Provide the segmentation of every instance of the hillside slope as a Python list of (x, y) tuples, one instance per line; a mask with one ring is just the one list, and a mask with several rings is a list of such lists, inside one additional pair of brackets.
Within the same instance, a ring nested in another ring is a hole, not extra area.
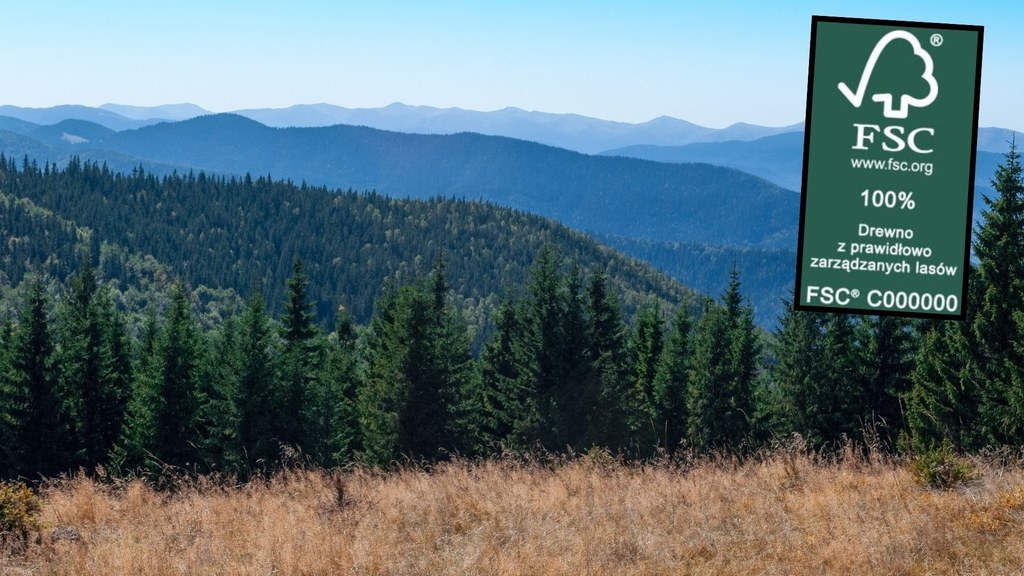
[(659, 240), (773, 247), (791, 246), (795, 239), (798, 204), (793, 194), (763, 180), (731, 169), (701, 165), (677, 165), (623, 158), (590, 156), (530, 142), (468, 133), (441, 136), (405, 134), (351, 126), (274, 129), (235, 115), (215, 115), (118, 133), (95, 145), (105, 150), (170, 165), (186, 165), (226, 174), (259, 173), (337, 188), (372, 189), (392, 197), (428, 198), (437, 196), (479, 199), (553, 218), (569, 226), (586, 231)]
[[(207, 177), (204, 173), (158, 178), (147, 173), (117, 174), (93, 164), (73, 160), (66, 170), (48, 172), (5, 159), (0, 167), (0, 189), (7, 205), (18, 203), (55, 218), (67, 230), (58, 236), (36, 222), (30, 227), (11, 210), (0, 224), (4, 242), (23, 243), (26, 248), (5, 260), (13, 284), (26, 267), (14, 268), (20, 262), (46, 262), (51, 255), (66, 261), (72, 257), (65, 245), (87, 228), (94, 255), (107, 243), (130, 253), (153, 257), (192, 285), (232, 289), (243, 296), (259, 285), (272, 307), (283, 301), (284, 284), (295, 258), (303, 259), (319, 317), (329, 323), (339, 305), (346, 306), (358, 322), (368, 321), (377, 292), (389, 281), (401, 281), (428, 270), (436, 257), (444, 256), (451, 284), (472, 324), (483, 327), (499, 297), (525, 282), (536, 253), (548, 243), (585, 270), (605, 270), (620, 293), (628, 311), (648, 298), (657, 298), (669, 309), (693, 294), (663, 274), (550, 220), (480, 202), (436, 199), (422, 201), (392, 199), (375, 194), (343, 193), (258, 178), (229, 179)], [(104, 262), (103, 274), (116, 280), (124, 275), (115, 258)], [(65, 262), (55, 273), (66, 273), (77, 268), (77, 262)]]

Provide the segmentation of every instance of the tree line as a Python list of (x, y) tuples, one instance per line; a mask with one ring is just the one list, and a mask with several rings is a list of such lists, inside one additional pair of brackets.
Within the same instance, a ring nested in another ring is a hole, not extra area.
[(550, 246), (540, 248), (526, 282), (502, 299), (481, 353), (473, 355), (466, 317), (455, 304), (442, 252), (429, 273), (385, 284), (368, 324), (360, 325), (341, 307), (330, 333), (318, 325), (303, 261), (295, 259), (278, 317), (269, 315), (260, 286), (254, 286), (243, 310), (207, 330), (201, 327), (184, 283), (173, 283), (164, 313), (150, 312), (140, 333), (132, 334), (88, 257), (62, 287), (48, 289), (38, 276), (25, 292), (17, 314), (0, 325), (0, 469), (5, 477), (36, 477), (101, 466), (117, 475), (171, 468), (226, 472), (246, 477), (299, 461), (334, 467), (354, 462), (386, 467), (404, 459), (419, 461), (540, 450), (563, 452), (601, 447), (629, 458), (646, 458), (681, 449), (699, 452), (751, 450), (777, 437), (798, 433), (815, 446), (830, 447), (851, 439), (878, 441), (889, 450), (918, 450), (945, 444), (963, 450), (1024, 444), (1024, 253), (1024, 190), (1019, 156), (1013, 146), (993, 181), (997, 196), (990, 199), (973, 244), (977, 262), (970, 276), (967, 321), (959, 322), (787, 311), (774, 335), (755, 327), (735, 270), (722, 297), (682, 302), (668, 320), (654, 297), (627, 319), (618, 294), (600, 268), (585, 270)]

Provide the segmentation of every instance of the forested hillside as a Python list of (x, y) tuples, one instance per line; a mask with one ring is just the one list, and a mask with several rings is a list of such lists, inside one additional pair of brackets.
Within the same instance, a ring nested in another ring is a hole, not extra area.
[(759, 326), (769, 329), (777, 328), (779, 318), (785, 309), (782, 301), (793, 299), (795, 250), (720, 246), (695, 243), (659, 242), (614, 236), (597, 236), (602, 242), (624, 253), (646, 262), (699, 292), (706, 294), (719, 294), (726, 289), (730, 271), (735, 268), (744, 280), (744, 292), (754, 309), (755, 321)]
[[(244, 295), (257, 288), (265, 291), (271, 309), (277, 311), (294, 258), (302, 258), (311, 281), (311, 302), (327, 326), (340, 304), (360, 323), (369, 320), (374, 299), (385, 282), (406, 280), (426, 271), (438, 256), (448, 263), (449, 280), (475, 330), (484, 326), (500, 295), (523, 282), (536, 252), (549, 243), (585, 269), (600, 268), (622, 294), (627, 310), (633, 311), (649, 293), (673, 307), (689, 293), (673, 280), (552, 221), (483, 203), (439, 198), (420, 201), (390, 199), (376, 194), (333, 191), (260, 178), (225, 179), (190, 173), (159, 178), (141, 171), (119, 175), (95, 164), (74, 160), (64, 169), (5, 159), (0, 168), (0, 190), (9, 205), (23, 208), (4, 212), (4, 240), (18, 251), (9, 253), (8, 281), (16, 284), (29, 263), (62, 279), (78, 265), (67, 242), (74, 229), (90, 246), (103, 275), (124, 285), (132, 280), (124, 263), (150, 257), (193, 287), (227, 288)], [(58, 240), (49, 231), (55, 224), (64, 236)], [(58, 219), (39, 219), (44, 214)]]

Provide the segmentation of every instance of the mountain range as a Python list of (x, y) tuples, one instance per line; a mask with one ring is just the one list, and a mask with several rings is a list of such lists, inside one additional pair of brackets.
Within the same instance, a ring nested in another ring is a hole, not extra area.
[[(701, 162), (730, 167), (759, 176), (791, 190), (800, 190), (801, 184), (804, 135), (802, 130), (768, 136), (751, 141), (703, 142), (675, 146), (637, 145), (603, 151), (602, 155), (631, 157), (664, 162), (688, 163)], [(1002, 160), (1002, 156), (1008, 149), (1009, 142), (1024, 135), (1008, 128), (979, 128), (976, 176), (975, 186), (987, 187), (996, 167)]]
[(739, 171), (703, 164), (673, 164), (628, 158), (587, 155), (527, 141), (469, 133), (446, 135), (409, 134), (345, 125), (316, 128), (272, 128), (238, 115), (222, 114), (116, 132), (78, 119), (31, 129), (2, 149), (6, 155), (20, 158), (24, 153), (18, 146), (31, 146), (33, 159), (57, 162), (71, 154), (90, 160), (124, 163), (134, 159), (149, 171), (164, 172), (182, 167), (227, 175), (261, 174), (340, 189), (371, 190), (398, 198), (462, 197), (481, 200), (546, 216), (583, 231), (673, 242), (709, 242), (728, 245), (787, 247), (794, 243), (798, 197), (789, 191)]
[[(673, 146), (697, 142), (745, 141), (801, 129), (801, 124), (775, 128), (739, 123), (720, 129), (704, 127), (682, 120), (664, 116), (637, 124), (604, 120), (575, 114), (553, 114), (510, 107), (487, 112), (394, 103), (380, 108), (348, 108), (327, 104), (306, 104), (277, 109), (266, 108), (232, 111), (271, 127), (320, 127), (345, 124), (416, 134), (449, 134), (469, 132), (528, 140), (585, 153), (598, 153), (610, 149), (640, 144)], [(0, 105), (0, 115), (40, 124), (54, 124), (67, 119), (86, 120), (117, 131), (138, 128), (161, 122), (185, 120), (212, 113), (196, 105), (187, 103), (148, 107), (108, 104), (96, 108), (66, 105), (49, 108), (24, 108)]]
[[(8, 156), (64, 165), (72, 156), (107, 164), (113, 171), (130, 172), (140, 166), (151, 173), (168, 174), (201, 170), (231, 176), (261, 174), (340, 189), (371, 190), (394, 197), (424, 198), (451, 197), (478, 199), (546, 216), (591, 233), (625, 253), (654, 263), (687, 285), (714, 295), (723, 291), (732, 262), (740, 268), (762, 325), (771, 324), (791, 289), (799, 197), (803, 136), (800, 124), (779, 130), (739, 124), (717, 131), (669, 118), (641, 124), (622, 124), (578, 116), (537, 113), (509, 108), (489, 113), (396, 105), (375, 109), (350, 109), (325, 105), (242, 111), (238, 114), (202, 115), (203, 109), (189, 104), (154, 107), (111, 105), (96, 108), (65, 106), (48, 109), (0, 108), (0, 133), (0, 150)], [(985, 127), (979, 131), (977, 194), (991, 193), (988, 183), (1013, 131)], [(516, 129), (526, 138), (536, 129), (547, 139), (563, 138), (578, 149), (601, 150), (603, 154), (591, 155), (520, 139), (482, 134)], [(601, 149), (615, 140), (641, 139), (645, 144)], [(274, 128), (253, 119), (279, 125), (304, 124), (312, 127)], [(672, 145), (651, 144), (658, 141), (689, 142)], [(369, 128), (370, 122), (397, 130)], [(984, 204), (976, 199), (976, 217)]]

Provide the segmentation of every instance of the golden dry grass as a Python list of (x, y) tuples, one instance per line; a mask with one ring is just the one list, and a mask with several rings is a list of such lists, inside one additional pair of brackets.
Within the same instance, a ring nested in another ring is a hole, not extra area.
[[(43, 492), (42, 532), (25, 553), (0, 557), (0, 575), (181, 575), (363, 574), (380, 575), (465, 574), (535, 575), (566, 574), (644, 575), (649, 574), (1024, 574), (1024, 470), (979, 463), (980, 479), (954, 491), (936, 491), (917, 485), (905, 464), (849, 458), (839, 463), (827, 463), (808, 455), (782, 453), (744, 462), (707, 460), (686, 466), (627, 466), (586, 458), (557, 465), (520, 464), (501, 461), (444, 464), (429, 472), (409, 469), (385, 475), (363, 470), (335, 474), (305, 470), (284, 472), (269, 481), (230, 489), (202, 480), (171, 493), (157, 492), (140, 481), (110, 487), (81, 477), (53, 484)], [(56, 527), (74, 527), (82, 540), (50, 542)]]

